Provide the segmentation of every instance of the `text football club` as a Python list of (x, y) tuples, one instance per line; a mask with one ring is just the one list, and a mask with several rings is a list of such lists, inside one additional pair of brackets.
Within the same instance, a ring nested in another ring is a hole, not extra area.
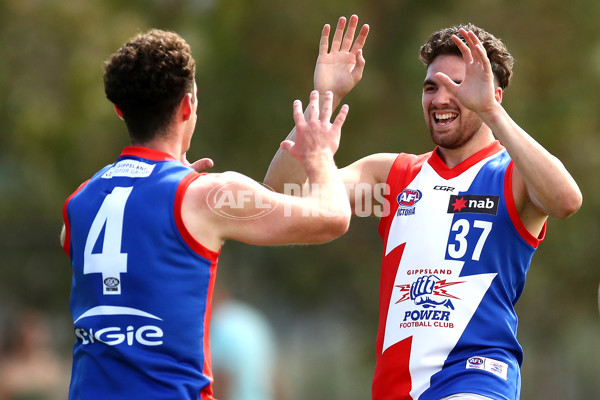
[(461, 299), (451, 294), (448, 288), (452, 286), (461, 284), (465, 282), (449, 282), (445, 279), (441, 279), (435, 275), (425, 275), (420, 277), (410, 284), (395, 285), (401, 294), (400, 299), (396, 301), (396, 304), (406, 301), (411, 300), (417, 308), (406, 310), (399, 328), (420, 327), (454, 328), (454, 324), (451, 320), (451, 313), (455, 308), (452, 300), (459, 300)]

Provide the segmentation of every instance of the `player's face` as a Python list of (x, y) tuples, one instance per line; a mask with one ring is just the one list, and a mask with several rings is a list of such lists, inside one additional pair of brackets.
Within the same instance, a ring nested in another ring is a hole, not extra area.
[(442, 55), (435, 58), (433, 62), (429, 65), (423, 87), (422, 104), (425, 118), (433, 142), (443, 148), (456, 149), (468, 142), (482, 127), (482, 121), (475, 113), (463, 107), (461, 103), (440, 83), (436, 76), (436, 72), (443, 72), (456, 83), (461, 83), (465, 76), (465, 63), (461, 57), (453, 55)]

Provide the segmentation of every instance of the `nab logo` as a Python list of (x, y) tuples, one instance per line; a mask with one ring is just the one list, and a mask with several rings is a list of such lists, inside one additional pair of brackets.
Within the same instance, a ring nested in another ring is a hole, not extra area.
[(447, 213), (455, 214), (456, 213), (472, 213), (497, 215), (499, 200), (499, 196), (487, 195), (451, 195), (448, 206)]
[(421, 191), (418, 190), (404, 189), (397, 197), (398, 204), (402, 207), (412, 207), (421, 199), (422, 195)]

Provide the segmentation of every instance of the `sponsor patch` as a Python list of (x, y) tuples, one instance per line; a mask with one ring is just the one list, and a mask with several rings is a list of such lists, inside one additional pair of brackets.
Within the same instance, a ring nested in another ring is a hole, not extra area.
[(505, 380), (507, 380), (508, 364), (491, 358), (478, 356), (474, 356), (469, 358), (466, 363), (466, 369), (472, 369), (483, 370), (492, 373)]
[(487, 195), (451, 195), (448, 206), (447, 213), (455, 214), (458, 213), (472, 213), (497, 215), (499, 200), (499, 196)]
[(137, 178), (148, 177), (152, 172), (155, 166), (154, 164), (150, 164), (146, 163), (136, 160), (123, 160), (118, 162), (111, 168), (102, 175), (102, 178), (107, 179), (115, 177), (128, 177)]

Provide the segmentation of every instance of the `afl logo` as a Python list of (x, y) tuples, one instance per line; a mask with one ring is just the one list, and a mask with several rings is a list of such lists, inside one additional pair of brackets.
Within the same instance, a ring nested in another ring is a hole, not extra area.
[(484, 363), (484, 360), (480, 357), (472, 357), (468, 359), (468, 364), (476, 366), (485, 364)]
[(405, 189), (397, 196), (397, 201), (400, 207), (404, 207), (406, 208), (410, 207), (414, 207), (417, 202), (421, 199), (422, 195), (421, 191), (417, 190)]
[(104, 280), (105, 287), (106, 286), (110, 288), (118, 286), (120, 283), (119, 279), (114, 277), (109, 277), (105, 279)]

